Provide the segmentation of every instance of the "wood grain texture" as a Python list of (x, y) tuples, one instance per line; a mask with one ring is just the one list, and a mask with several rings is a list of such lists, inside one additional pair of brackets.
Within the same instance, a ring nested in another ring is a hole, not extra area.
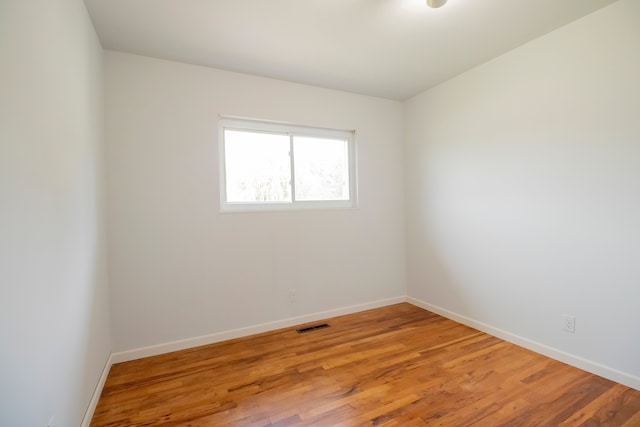
[(136, 426), (414, 426), (640, 426), (640, 392), (529, 351), (409, 304), (404, 303), (326, 320), (332, 327), (301, 334), (290, 328), (114, 365), (111, 369), (92, 421), (91, 427)]

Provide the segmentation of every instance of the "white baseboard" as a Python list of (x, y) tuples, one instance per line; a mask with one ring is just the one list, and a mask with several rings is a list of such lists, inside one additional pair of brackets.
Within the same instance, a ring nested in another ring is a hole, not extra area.
[(111, 353), (106, 362), (101, 375), (92, 395), (89, 405), (82, 420), (81, 427), (89, 427), (107, 378), (108, 374), (113, 363), (114, 364)]
[(112, 353), (112, 363), (119, 363), (147, 357), (228, 340), (288, 327), (329, 318), (399, 303), (407, 301), (406, 296), (397, 297), (320, 312), (310, 314), (252, 326), (177, 341), (130, 350), (120, 352)]
[(640, 391), (640, 378), (636, 376), (611, 368), (600, 364), (565, 352), (494, 327), (459, 314), (412, 297), (407, 297), (407, 302), (414, 305), (437, 314), (507, 341), (535, 352), (557, 360), (586, 371), (622, 384)]

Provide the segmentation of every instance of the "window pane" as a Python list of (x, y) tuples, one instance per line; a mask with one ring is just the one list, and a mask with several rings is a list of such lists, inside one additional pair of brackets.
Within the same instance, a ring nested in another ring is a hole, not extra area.
[(291, 178), (289, 152), (290, 148), (289, 135), (283, 134), (228, 130), (224, 130), (225, 155), (226, 189), (228, 202), (291, 202), (291, 196), (290, 182)]
[(349, 147), (348, 140), (295, 136), (293, 142), (294, 152), (295, 199), (302, 201), (341, 200), (349, 200)]

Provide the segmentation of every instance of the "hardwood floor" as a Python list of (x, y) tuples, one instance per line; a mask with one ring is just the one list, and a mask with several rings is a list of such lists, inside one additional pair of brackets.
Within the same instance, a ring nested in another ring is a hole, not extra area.
[(291, 328), (114, 365), (111, 370), (92, 421), (91, 426), (333, 426), (559, 426), (640, 426), (640, 392), (542, 356), (408, 304), (404, 303), (327, 320), (331, 327), (300, 334)]

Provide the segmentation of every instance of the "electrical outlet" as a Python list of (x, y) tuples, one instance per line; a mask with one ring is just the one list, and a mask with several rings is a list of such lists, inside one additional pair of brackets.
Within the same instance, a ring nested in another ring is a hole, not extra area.
[(47, 427), (55, 427), (55, 421), (54, 416), (52, 416), (47, 425)]
[(575, 317), (570, 315), (565, 314), (563, 317), (562, 329), (567, 332), (574, 333), (575, 333)]
[(296, 302), (296, 294), (295, 290), (289, 290), (289, 292), (288, 296), (289, 302)]

